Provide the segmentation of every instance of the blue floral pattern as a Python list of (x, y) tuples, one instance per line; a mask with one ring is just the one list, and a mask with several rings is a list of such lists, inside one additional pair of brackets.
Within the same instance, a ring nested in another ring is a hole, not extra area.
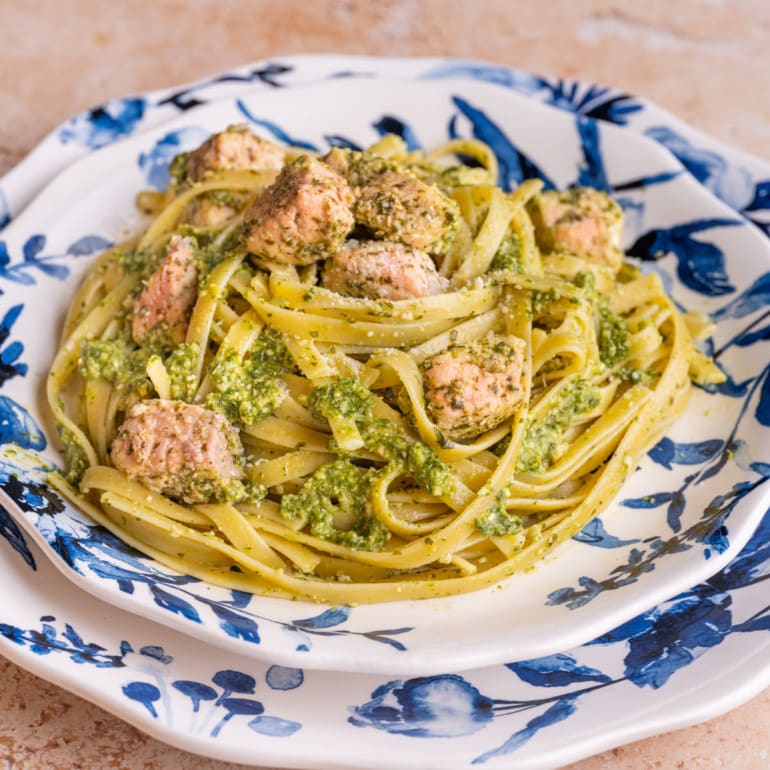
[[(770, 603), (748, 618), (736, 620), (733, 613), (733, 593), (770, 580), (770, 518), (768, 514), (742, 554), (726, 569), (709, 580), (599, 637), (573, 653), (564, 653), (507, 664), (506, 668), (534, 689), (552, 691), (556, 694), (512, 700), (491, 697), (483, 693), (462, 675), (454, 674), (390, 681), (376, 688), (365, 703), (350, 707), (349, 721), (353, 726), (372, 728), (388, 733), (423, 738), (459, 737), (478, 732), (495, 720), (512, 715), (532, 714), (524, 725), (511, 734), (503, 743), (474, 757), (471, 764), (482, 764), (518, 750), (539, 733), (571, 717), (594, 692), (629, 683), (638, 688), (661, 689), (675, 675), (722, 642), (732, 633), (770, 632)], [(617, 646), (624, 650), (622, 677), (614, 677), (592, 666), (579, 662), (580, 652), (595, 646), (612, 649)]]
[[(153, 679), (133, 679), (121, 685), (121, 690), (126, 699), (142, 705), (154, 720), (161, 719), (161, 709), (170, 710), (171, 702), (162, 668), (175, 660), (159, 646), (144, 646), (137, 650), (127, 641), (122, 642), (117, 650), (110, 650), (95, 642), (85, 640), (69, 622), (59, 627), (54, 616), (42, 616), (39, 628), (25, 629), (0, 621), (0, 635), (15, 645), (26, 647), (36, 656), (63, 655), (74, 663), (98, 668), (125, 669), (132, 656), (139, 656), (161, 664), (161, 668), (149, 666), (147, 672)], [(238, 716), (252, 717), (247, 724), (252, 731), (276, 737), (289, 737), (303, 727), (299, 722), (267, 714), (263, 702), (249, 696), (256, 694), (257, 680), (249, 674), (234, 670), (217, 670), (210, 678), (210, 684), (196, 680), (171, 679), (170, 686), (186, 698), (173, 701), (179, 717), (179, 704), (188, 701), (188, 709), (192, 715), (208, 710), (208, 719), (217, 721), (205, 730), (211, 738), (218, 738), (229, 721)], [(295, 689), (303, 684), (302, 670), (272, 667), (266, 672), (265, 681), (270, 689)]]

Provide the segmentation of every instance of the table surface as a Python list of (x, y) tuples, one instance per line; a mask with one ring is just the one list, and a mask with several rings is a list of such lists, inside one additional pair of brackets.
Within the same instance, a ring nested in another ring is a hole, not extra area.
[[(23, 158), (46, 133), (71, 114), (110, 98), (180, 83), (236, 65), (280, 54), (329, 52), (386, 55), (446, 55), (483, 59), (525, 70), (607, 84), (649, 98), (717, 138), (770, 159), (770, 4), (765, 0), (650, 0), (641, 3), (615, 0), (552, 0), (546, 3), (516, 0), (378, 0), (377, 4), (353, 0), (281, 0), (277, 2), (230, 0), (132, 0), (28, 0), (0, 0), (3, 38), (0, 55), (0, 176)], [(204, 759), (163, 745), (91, 704), (36, 677), (0, 657), (0, 767), (27, 770), (82, 768), (233, 770), (241, 766)], [(570, 766), (570, 770), (677, 768), (750, 770), (770, 766), (770, 689), (748, 703), (709, 722), (614, 749)]]

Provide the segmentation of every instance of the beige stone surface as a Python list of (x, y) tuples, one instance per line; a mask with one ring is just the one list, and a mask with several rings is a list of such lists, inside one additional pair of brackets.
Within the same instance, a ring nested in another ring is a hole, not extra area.
[[(0, 0), (0, 175), (20, 160), (43, 136), (71, 114), (109, 98), (186, 81), (235, 65), (279, 54), (323, 52), (474, 57), (545, 74), (560, 75), (613, 85), (655, 100), (705, 132), (770, 159), (770, 3), (765, 0), (647, 0), (641, 3), (616, 0), (422, 0), (383, 0), (373, 3), (350, 0), (197, 1), (167, 0)], [(0, 659), (0, 769), (29, 770), (84, 768), (232, 770), (237, 766), (194, 757), (150, 739), (98, 708)], [(570, 770), (647, 770), (653, 768), (759, 770), (770, 766), (770, 690), (745, 705), (710, 722), (622, 747), (570, 766)]]

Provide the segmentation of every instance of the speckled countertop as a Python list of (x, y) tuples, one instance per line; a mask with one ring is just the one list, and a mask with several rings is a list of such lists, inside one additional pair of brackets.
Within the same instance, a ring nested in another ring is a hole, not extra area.
[[(479, 58), (532, 71), (608, 84), (649, 98), (716, 137), (770, 159), (770, 3), (764, 0), (647, 0), (643, 3), (614, 0), (552, 0), (548, 2), (509, 0), (379, 0), (375, 4), (353, 0), (199, 0), (192, 2), (165, 0), (0, 0), (0, 117), (0, 175), (12, 167), (52, 128), (71, 114), (109, 98), (183, 82), (239, 64), (277, 54), (335, 52), (389, 55), (448, 55)], [(0, 659), (0, 768), (27, 770), (86, 768), (235, 770), (235, 765), (204, 759), (164, 746), (96, 707)], [(770, 766), (770, 690), (743, 706), (710, 722), (622, 747), (572, 765), (571, 770), (666, 768), (756, 770)]]

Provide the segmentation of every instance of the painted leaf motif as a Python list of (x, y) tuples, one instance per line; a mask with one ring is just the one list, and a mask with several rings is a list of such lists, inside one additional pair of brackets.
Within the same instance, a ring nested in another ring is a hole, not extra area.
[(711, 150), (700, 148), (668, 126), (659, 126), (646, 129), (645, 134), (666, 147), (699, 182), (732, 208), (738, 210), (744, 209), (750, 203), (754, 190), (751, 172), (736, 163), (728, 163), (723, 156)]
[(214, 613), (220, 621), (219, 625), (225, 632), (230, 637), (243, 639), (245, 641), (257, 644), (261, 643), (258, 624), (250, 618), (243, 614), (234, 611), (216, 602), (210, 602), (209, 605)]
[(201, 623), (201, 619), (198, 613), (192, 605), (187, 601), (164, 590), (157, 585), (151, 585), (150, 590), (157, 605), (174, 613), (182, 616), (193, 622)]
[(277, 665), (272, 665), (267, 671), (265, 677), (266, 682), (271, 689), (275, 690), (286, 691), (298, 688), (304, 683), (304, 673), (302, 669)]
[(630, 498), (624, 499), (621, 503), (623, 506), (636, 509), (653, 509), (671, 501), (673, 497), (673, 493), (669, 492), (659, 492), (647, 495), (641, 498)]
[(600, 135), (597, 122), (582, 116), (577, 116), (575, 122), (580, 140), (583, 157), (583, 161), (578, 170), (576, 185), (591, 187), (608, 192), (612, 192), (612, 187), (607, 177), (601, 152)]
[(770, 272), (761, 275), (746, 289), (725, 305), (711, 314), (711, 318), (716, 322), (728, 319), (743, 318), (763, 308), (770, 306)]
[(472, 734), (483, 728), (493, 717), (493, 701), (480, 693), (476, 688), (459, 675), (452, 674), (401, 680), (393, 680), (378, 687), (372, 693), (371, 699), (365, 704), (351, 708), (350, 724), (360, 727), (372, 727), (390, 733), (424, 738), (455, 737)]
[(620, 547), (638, 542), (637, 539), (624, 540), (608, 533), (605, 528), (601, 518), (597, 517), (590, 522), (578, 533), (573, 538), (573, 540), (589, 545), (605, 548), (615, 548)]
[(33, 263), (37, 261), (38, 254), (40, 254), (45, 247), (46, 241), (46, 237), (40, 233), (29, 237), (22, 247), (23, 257), (24, 261)]
[(146, 99), (139, 97), (110, 101), (88, 112), (77, 116), (64, 126), (59, 133), (60, 140), (64, 143), (75, 142), (91, 149), (97, 149), (113, 142), (121, 137), (129, 135), (143, 118), (146, 107)]
[(561, 653), (539, 658), (513, 663), (509, 663), (505, 666), (515, 673), (521, 680), (538, 687), (562, 687), (577, 683), (591, 682), (608, 683), (612, 679), (600, 671), (588, 666), (580, 665), (572, 655)]
[(252, 676), (238, 671), (226, 669), (218, 671), (212, 678), (212, 681), (220, 687), (227, 693), (236, 692), (250, 694), (255, 691), (256, 681)]
[(406, 143), (408, 151), (418, 150), (423, 148), (411, 126), (395, 116), (385, 115), (377, 121), (372, 124), (373, 128), (382, 136), (389, 134), (393, 134), (402, 138)]
[(722, 439), (714, 439), (691, 443), (681, 442), (675, 442), (665, 436), (647, 453), (653, 461), (670, 470), (675, 465), (695, 465), (700, 464), (714, 457), (725, 445)]
[[(498, 158), (499, 166), (498, 184), (505, 190), (511, 190), (525, 180), (532, 178), (542, 178), (546, 188), (554, 188), (553, 184), (541, 170), (528, 158), (513, 145), (505, 133), (483, 112), (459, 96), (454, 96), (453, 101), (460, 111), (471, 123), (473, 127), (473, 136), (489, 145), (493, 150)], [(454, 125), (450, 125), (450, 135), (456, 138), (457, 134)]]
[(255, 732), (266, 735), (277, 737), (286, 737), (292, 735), (303, 726), (299, 723), (294, 721), (271, 716), (258, 716), (248, 722), (248, 726)]
[(154, 685), (146, 682), (135, 681), (122, 686), (122, 691), (127, 697), (144, 705), (152, 716), (156, 719), (158, 715), (154, 705), (161, 698), (161, 694), (158, 688)]
[(23, 407), (7, 396), (0, 395), (0, 444), (9, 443), (14, 443), (23, 448), (41, 451), (46, 447), (47, 443), (43, 432), (29, 412)]
[(198, 713), (201, 701), (208, 701), (215, 700), (217, 696), (216, 691), (209, 686), (199, 682), (190, 680), (176, 680), (171, 685), (180, 692), (190, 698), (193, 704), (193, 712)]
[(7, 512), (4, 507), (0, 506), (0, 537), (4, 537), (9, 544), (33, 570), (37, 569), (34, 558), (27, 544), (21, 531), (16, 523)]
[(655, 260), (667, 254), (673, 254), (677, 261), (677, 273), (680, 279), (688, 288), (708, 296), (720, 296), (734, 291), (734, 287), (730, 282), (725, 270), (725, 257), (723, 251), (713, 243), (697, 239), (692, 236), (701, 231), (722, 227), (743, 225), (740, 220), (712, 218), (694, 221), (664, 229), (651, 230), (639, 237), (628, 250), (628, 254), (644, 260)]
[(261, 702), (254, 700), (242, 698), (226, 698), (219, 701), (219, 705), (226, 709), (232, 715), (258, 715), (264, 713), (264, 707)]
[(318, 615), (302, 619), (292, 621), (292, 625), (305, 629), (323, 629), (335, 627), (347, 621), (350, 615), (350, 608), (346, 607), (340, 607), (327, 609)]
[(169, 664), (173, 661), (173, 657), (166, 654), (163, 647), (155, 645), (147, 645), (139, 648), (139, 654), (158, 661), (164, 664)]
[(144, 173), (147, 184), (157, 190), (165, 190), (171, 181), (169, 170), (169, 164), (179, 153), (195, 148), (206, 140), (211, 133), (201, 127), (193, 126), (188, 126), (181, 129), (169, 132), (156, 142), (150, 150), (139, 155), (138, 164)]
[(492, 759), (509, 754), (524, 745), (541, 730), (563, 721), (572, 715), (576, 710), (577, 706), (573, 698), (563, 698), (552, 704), (543, 714), (539, 715), (528, 721), (525, 727), (515, 733), (502, 745), (475, 758), (472, 764), (482, 764)]
[(241, 99), (237, 99), (235, 104), (239, 110), (250, 122), (267, 130), (275, 139), (284, 144), (297, 147), (315, 152), (319, 151), (315, 145), (307, 141), (292, 137), (288, 134), (279, 126), (275, 123), (269, 120), (256, 117), (249, 109)]
[(761, 616), (755, 617), (742, 623), (734, 625), (732, 630), (734, 631), (746, 633), (757, 631), (770, 631), (770, 615), (766, 614)]
[(101, 236), (95, 235), (86, 235), (74, 242), (67, 248), (66, 253), (75, 256), (89, 255), (109, 248), (112, 244), (109, 240)]
[(358, 151), (363, 150), (360, 145), (346, 137), (339, 135), (332, 135), (326, 134), (324, 137), (324, 141), (331, 147), (336, 147)]
[(665, 611), (659, 613), (646, 630), (628, 641), (629, 651), (624, 660), (626, 677), (638, 687), (651, 686), (654, 690), (662, 687), (679, 669), (688, 665), (709, 648), (719, 644), (730, 631), (732, 623), (731, 600), (729, 593), (705, 597), (692, 592), (674, 601)]

